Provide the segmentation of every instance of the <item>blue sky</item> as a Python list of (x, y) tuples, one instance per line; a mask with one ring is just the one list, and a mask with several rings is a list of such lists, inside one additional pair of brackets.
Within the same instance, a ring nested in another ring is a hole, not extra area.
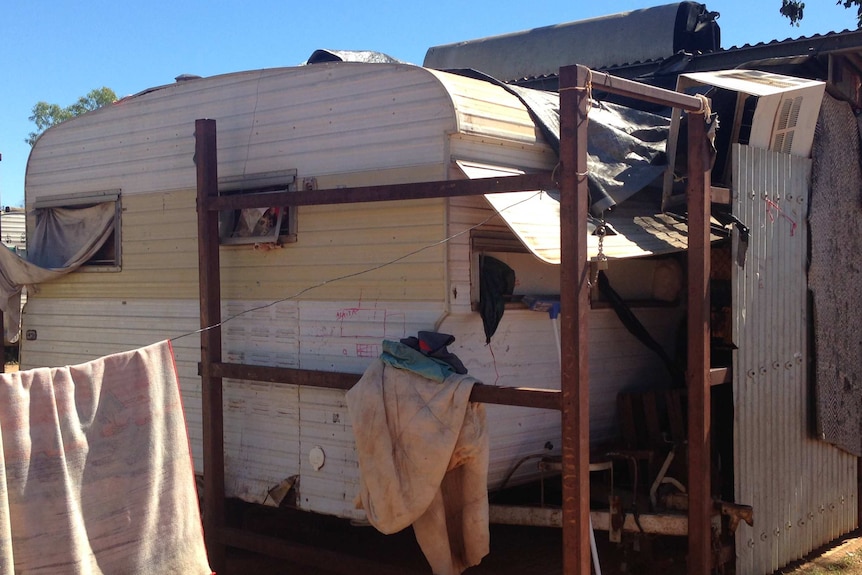
[[(184, 0), (137, 2), (29, 0), (5, 2), (0, 20), (0, 205), (23, 206), (26, 163), (30, 147), (23, 141), (34, 128), (28, 118), (35, 103), (41, 100), (66, 106), (96, 87), (108, 86), (121, 97), (155, 86), (171, 83), (178, 74), (188, 73), (206, 76), (234, 71), (298, 65), (317, 48), (375, 50), (421, 65), (427, 47), (663, 4), (667, 1), (612, 0), (604, 2), (545, 0), (538, 5), (506, 3), (495, 0), (376, 1), (371, 3), (331, 1), (297, 3), (267, 0), (241, 2)], [(707, 9), (719, 12), (723, 48), (855, 28), (855, 10), (846, 10), (831, 0), (809, 0), (801, 27), (793, 27), (779, 14), (780, 0), (706, 0)]]

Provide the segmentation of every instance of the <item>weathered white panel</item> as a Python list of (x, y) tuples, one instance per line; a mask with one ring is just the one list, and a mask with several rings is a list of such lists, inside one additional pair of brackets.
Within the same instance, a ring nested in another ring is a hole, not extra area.
[(295, 368), (299, 368), (299, 317), (298, 306), (295, 301), (284, 301), (273, 304), (269, 302), (249, 302), (227, 301), (222, 304), (222, 317), (223, 321), (222, 336), (225, 362)]
[(74, 299), (70, 300), (41, 298), (37, 295), (29, 299), (23, 314), (24, 330), (35, 330), (36, 339), (22, 342), (21, 369), (74, 365), (107, 355), (141, 347), (171, 338), (178, 373), (193, 457), (196, 470), (202, 470), (201, 381), (197, 371), (200, 358), (200, 339), (196, 332), (199, 327), (199, 303), (195, 300), (165, 300)]
[(451, 95), (458, 121), (458, 132), (515, 141), (525, 144), (543, 143), (541, 132), (528, 111), (519, 98), (507, 90), (491, 82), (477, 81), (462, 75), (447, 73), (429, 69), (428, 72), (435, 75)]
[[(364, 517), (364, 511), (356, 509), (355, 501), (358, 494), (359, 480), (358, 460), (344, 392), (340, 390), (302, 388), (300, 392), (301, 402), (300, 438), (301, 474), (297, 503), (300, 508), (321, 513), (360, 519)], [(323, 467), (315, 470), (310, 459), (310, 453), (315, 447), (323, 451), (325, 458)]]
[[(358, 469), (352, 432), (349, 425), (343, 391), (225, 380), (225, 422), (226, 486), (229, 494), (252, 502), (262, 502), (268, 490), (289, 476), (299, 475), (297, 504), (305, 510), (348, 517), (362, 517), (363, 513), (354, 509), (353, 501), (358, 483)], [(423, 330), (431, 330), (443, 311), (439, 304), (376, 302), (342, 302), (284, 301), (280, 302), (226, 301), (223, 305), (223, 346), (226, 360), (253, 364), (360, 373), (380, 354), (382, 339), (399, 339)], [(314, 470), (308, 459), (310, 449), (320, 447), (326, 455), (326, 464), (319, 470)]]
[[(809, 428), (806, 273), (808, 182), (811, 160), (743, 146), (734, 146), (734, 214), (752, 230), (744, 268), (733, 267), (734, 341), (738, 348), (734, 358), (734, 485), (736, 502), (754, 506), (754, 527), (742, 523), (736, 533), (737, 573), (749, 575), (768, 574), (856, 527), (856, 458), (830, 445), (812, 438)], [(739, 254), (739, 241), (734, 238), (734, 251)]]
[(228, 176), (295, 168), (301, 177), (390, 169), (447, 162), (447, 136), (463, 132), (474, 136), (464, 147), (471, 159), (521, 167), (551, 167), (556, 161), (521, 102), (502, 88), (489, 83), (407, 65), (329, 64), (242, 72), (187, 81), (152, 89), (49, 129), (35, 144), (28, 164), (26, 190), (28, 203), (44, 196), (120, 188), (124, 194), (194, 188), (194, 120), (213, 117), (218, 123), (219, 175)]
[(449, 236), (453, 238), (447, 244), (450, 310), (454, 313), (466, 313), (471, 311), (471, 303), (478, 298), (478, 285), (473, 288), (471, 274), (471, 259), (473, 255), (470, 229), (481, 224), (478, 231), (510, 234), (505, 222), (500, 218), (483, 197), (467, 196), (449, 199)]
[(224, 379), (223, 383), (224, 415), (225, 488), (227, 496), (260, 503), (266, 500), (268, 491), (287, 478), (299, 474), (299, 428), (298, 424), (300, 409), (298, 386)]
[(506, 140), (466, 134), (454, 134), (449, 139), (450, 155), (453, 159), (464, 159), (497, 166), (504, 166), (526, 170), (552, 170), (558, 162), (557, 155), (551, 147), (545, 144), (526, 146), (521, 143)]
[(416, 66), (339, 63), (235, 73), (177, 83), (142, 93), (50, 129), (36, 142), (28, 164), (26, 194), (28, 203), (44, 195), (120, 188), (124, 194), (195, 188), (194, 149), (194, 121), (199, 118), (214, 118), (218, 123), (219, 175), (226, 176), (298, 168), (299, 177), (373, 170), (443, 162), (445, 135), (456, 130), (452, 100), (437, 78)]
[(403, 302), (390, 302), (357, 300), (352, 302), (322, 302), (304, 301), (299, 303), (301, 349), (300, 354), (300, 366), (304, 369), (347, 372), (361, 374), (373, 359), (380, 355), (382, 339), (396, 340), (415, 334), (420, 330), (432, 330), (444, 313), (442, 304), (412, 302), (407, 305)]
[[(556, 345), (555, 325), (546, 313), (512, 309), (506, 311), (490, 345), (486, 345), (483, 325), (479, 313), (455, 314), (447, 316), (438, 331), (454, 335), (457, 340), (448, 348), (463, 361), (470, 374), (486, 384), (554, 389), (560, 389), (559, 358)], [(590, 430), (592, 443), (600, 443), (617, 436), (616, 396), (621, 391), (630, 391), (667, 383), (668, 376), (660, 359), (626, 331), (611, 309), (590, 310)], [(507, 406), (487, 405), (491, 451), (488, 486), (497, 487), (519, 459), (527, 455), (558, 454), (560, 447), (560, 417), (557, 411)], [(679, 316), (678, 310), (643, 308), (634, 312), (657, 340), (671, 353)], [(535, 465), (526, 465), (512, 480), (518, 481), (535, 474)]]
[[(228, 495), (263, 503), (268, 490), (292, 475), (301, 475), (298, 490), (300, 507), (312, 511), (356, 518), (363, 515), (353, 507), (359, 470), (343, 391), (243, 381), (224, 380), (226, 485)], [(378, 357), (381, 338), (399, 339), (423, 330), (433, 330), (443, 311), (438, 306), (414, 304), (410, 310), (388, 302), (277, 302), (223, 302), (223, 351), (225, 360), (361, 373), (373, 357)], [(36, 330), (38, 339), (27, 342), (21, 368), (77, 363), (181, 335), (173, 342), (196, 470), (202, 471), (201, 407), (199, 362), (198, 302), (190, 300), (65, 300), (36, 298), (29, 304), (24, 327)], [(553, 324), (545, 313), (509, 309), (489, 347), (485, 345), (481, 318), (478, 313), (448, 315), (437, 329), (457, 337), (450, 350), (457, 354), (475, 377), (489, 384), (559, 388), (559, 366)], [(655, 384), (663, 378), (661, 363), (623, 328), (611, 310), (595, 310), (590, 313), (591, 341), (592, 437), (598, 441), (615, 433), (615, 398), (617, 391)], [(545, 410), (488, 405), (488, 418), (492, 449), (489, 486), (496, 487), (522, 456), (559, 452), (559, 413)], [(636, 311), (652, 333), (667, 335), (676, 322), (666, 309)], [(309, 464), (308, 453), (315, 446), (323, 448), (327, 463), (317, 471)], [(527, 465), (516, 482), (536, 468)]]

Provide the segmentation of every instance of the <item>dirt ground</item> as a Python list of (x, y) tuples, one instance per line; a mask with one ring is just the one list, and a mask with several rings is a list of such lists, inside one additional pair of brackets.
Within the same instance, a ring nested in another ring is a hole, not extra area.
[[(557, 535), (546, 533), (541, 534), (533, 533), (524, 541), (525, 532), (514, 529), (521, 541), (515, 544), (508, 533), (497, 530), (492, 539), (492, 552), (480, 565), (466, 571), (464, 575), (500, 574), (509, 573), (545, 575), (563, 575), (559, 559), (559, 541)], [(778, 572), (773, 575), (862, 575), (862, 533), (855, 532), (806, 558)], [(276, 560), (236, 550), (229, 552), (228, 568), (225, 575), (278, 575), (301, 572), (307, 575), (339, 575), (356, 570), (326, 569), (317, 570), (307, 565), (293, 565), (283, 560)], [(630, 564), (628, 569), (620, 570), (606, 554), (602, 572), (607, 574), (652, 573), (675, 574), (684, 572), (683, 566), (667, 559), (657, 561), (648, 567), (642, 564)], [(430, 575), (429, 571), (410, 537), (398, 537), (399, 554), (410, 555), (407, 550), (412, 549), (415, 561), (397, 562), (405, 575)], [(393, 564), (394, 556), (383, 554), (389, 564)]]
[(862, 575), (862, 532), (857, 530), (826, 547), (815, 552), (804, 560), (793, 564), (778, 572), (783, 575), (824, 575), (829, 574)]

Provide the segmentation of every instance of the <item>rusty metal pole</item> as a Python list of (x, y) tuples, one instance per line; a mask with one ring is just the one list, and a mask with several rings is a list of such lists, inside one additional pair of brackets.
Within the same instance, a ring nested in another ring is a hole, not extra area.
[(568, 575), (586, 575), (590, 574), (589, 434), (588, 322), (589, 299), (586, 226), (588, 206), (587, 169), (587, 119), (589, 70), (581, 65), (560, 68), (560, 92), (561, 132), (560, 155), (561, 317), (562, 463), (563, 498), (562, 521), (563, 547), (563, 574)]
[(201, 364), (204, 492), (203, 517), (205, 538), (211, 568), (220, 574), (225, 568), (225, 548), (223, 538), (225, 520), (224, 449), (223, 424), (222, 379), (211, 375), (211, 363), (221, 361), (221, 331), (219, 327), (207, 329), (220, 323), (220, 307), (221, 303), (218, 222), (218, 212), (207, 210), (207, 200), (218, 195), (216, 120), (198, 119), (195, 123), (195, 159), (197, 175), (197, 196), (200, 308), (201, 342)]
[(688, 120), (688, 175), (687, 196), (688, 218), (688, 363), (687, 377), (689, 405), (688, 418), (689, 461), (688, 466), (689, 504), (688, 573), (695, 575), (709, 575), (712, 563), (711, 524), (712, 499), (711, 494), (711, 468), (710, 357), (710, 326), (709, 322), (710, 304), (709, 278), (710, 274), (710, 171), (705, 130), (706, 116), (701, 113), (690, 113)]

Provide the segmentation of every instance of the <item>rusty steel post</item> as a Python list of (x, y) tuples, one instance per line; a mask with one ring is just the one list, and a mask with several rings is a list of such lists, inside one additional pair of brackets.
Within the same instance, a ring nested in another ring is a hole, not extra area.
[(218, 222), (218, 212), (208, 210), (208, 201), (218, 195), (216, 120), (198, 119), (195, 123), (195, 159), (197, 178), (197, 196), (200, 308), (201, 342), (201, 386), (202, 404), (204, 495), (203, 512), (204, 533), (210, 564), (214, 571), (221, 573), (225, 567), (225, 547), (222, 533), (225, 521), (224, 449), (223, 425), (222, 379), (211, 374), (211, 364), (221, 361), (221, 331), (219, 327), (207, 329), (220, 323), (220, 307), (221, 303)]
[(688, 573), (695, 575), (707, 575), (712, 571), (711, 518), (712, 511), (710, 461), (711, 452), (710, 373), (710, 294), (709, 287), (710, 265), (710, 172), (705, 129), (705, 114), (690, 113), (688, 124), (688, 172), (687, 195), (688, 221), (688, 367), (687, 371), (688, 399), (688, 431), (689, 453), (688, 472), (689, 500)]
[(562, 512), (563, 554), (563, 574), (568, 575), (586, 575), (590, 574), (589, 434), (588, 323), (589, 298), (586, 227), (588, 206), (587, 171), (587, 112), (589, 104), (587, 88), (590, 71), (581, 65), (560, 68), (561, 142), (560, 147), (561, 325), (562, 454), (563, 508)]

